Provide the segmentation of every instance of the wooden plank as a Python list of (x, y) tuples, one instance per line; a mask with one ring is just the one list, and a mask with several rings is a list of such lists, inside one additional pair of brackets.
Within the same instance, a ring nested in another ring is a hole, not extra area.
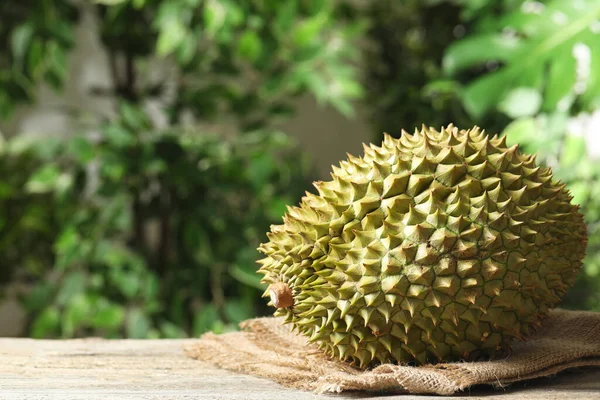
[[(296, 400), (364, 398), (386, 400), (396, 399), (411, 400), (440, 399), (440, 396), (377, 396), (353, 393), (333, 396), (318, 396), (310, 393), (287, 389), (267, 380), (220, 370), (208, 364), (187, 358), (182, 351), (182, 346), (192, 343), (194, 339), (178, 340), (114, 340), (90, 339), (57, 341), (24, 339), (0, 339), (0, 399), (88, 400), (95, 399), (227, 399), (238, 400), (292, 399)], [(471, 399), (486, 397), (492, 395), (505, 399), (600, 399), (600, 369), (580, 369), (553, 377), (513, 385), (503, 390), (478, 387), (465, 394)], [(456, 396), (455, 399), (468, 397)]]

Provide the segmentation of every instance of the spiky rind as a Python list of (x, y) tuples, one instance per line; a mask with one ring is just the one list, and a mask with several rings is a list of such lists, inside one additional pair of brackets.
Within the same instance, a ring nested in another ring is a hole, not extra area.
[(580, 268), (587, 241), (586, 227), (564, 184), (553, 180), (550, 169), (536, 166), (535, 157), (519, 153), (517, 146), (507, 147), (504, 137), (490, 137), (478, 128), (462, 131), (451, 125), (439, 131), (426, 127), (410, 136), (405, 131), (397, 141), (386, 134), (382, 147), (365, 146), (365, 155), (361, 158), (350, 156), (333, 170), (331, 181), (314, 183), (319, 195), (307, 193), (299, 207), (290, 207), (282, 225), (272, 226), (268, 242), (258, 248), (266, 257), (260, 261), (264, 284), (283, 282), (293, 290), (294, 305), (275, 312), (331, 355), (352, 362), (363, 368), (385, 362), (424, 363), (494, 356), (507, 350), (512, 339), (521, 339), (529, 335), (571, 286)]

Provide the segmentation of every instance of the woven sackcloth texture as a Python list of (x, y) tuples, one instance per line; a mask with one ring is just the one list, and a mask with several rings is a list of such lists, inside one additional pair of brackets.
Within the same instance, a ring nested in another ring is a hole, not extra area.
[(397, 393), (412, 393), (449, 395), (477, 384), (500, 385), (554, 374), (568, 368), (588, 366), (600, 366), (600, 313), (577, 311), (553, 310), (536, 334), (527, 341), (515, 343), (509, 357), (493, 361), (450, 363), (416, 367), (386, 364), (367, 371), (358, 370), (345, 363), (330, 359), (321, 353), (315, 346), (307, 344), (305, 338), (293, 332), (277, 318), (261, 318), (248, 320), (242, 323), (242, 331), (217, 335), (210, 333), (203, 335), (198, 342), (186, 347), (186, 354), (191, 357), (210, 362), (226, 369), (271, 379), (285, 386), (319, 392), (370, 391)]

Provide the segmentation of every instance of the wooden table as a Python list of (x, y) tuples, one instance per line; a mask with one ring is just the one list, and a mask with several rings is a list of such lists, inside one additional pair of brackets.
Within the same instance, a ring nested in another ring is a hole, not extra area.
[[(357, 393), (338, 395), (318, 396), (310, 393), (287, 389), (267, 380), (220, 370), (208, 364), (187, 358), (181, 348), (194, 340), (113, 340), (92, 339), (59, 341), (22, 339), (0, 339), (0, 399), (92, 400), (127, 399), (221, 399), (263, 400), (272, 399), (295, 400), (322, 399), (371, 399), (390, 400), (395, 399), (410, 400), (441, 399), (439, 396), (381, 396)], [(600, 399), (600, 369), (581, 369), (563, 373), (556, 376), (513, 385), (505, 390), (478, 387), (451, 399), (490, 397), (505, 399)]]

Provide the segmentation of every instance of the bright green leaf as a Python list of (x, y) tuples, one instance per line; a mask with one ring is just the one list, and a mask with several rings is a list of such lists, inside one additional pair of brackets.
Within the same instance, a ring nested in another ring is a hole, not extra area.
[(542, 97), (539, 91), (533, 88), (523, 87), (518, 87), (510, 91), (498, 105), (498, 109), (510, 117), (515, 118), (530, 116), (535, 115), (539, 110), (542, 103)]
[(23, 303), (28, 311), (31, 312), (37, 311), (45, 307), (51, 302), (55, 289), (53, 285), (47, 282), (42, 281), (42, 282), (37, 283), (25, 298), (24, 303)]
[(490, 61), (495, 61), (508, 62), (517, 54), (522, 50), (522, 44), (519, 38), (506, 35), (492, 34), (486, 34), (466, 38), (453, 43), (447, 50), (443, 59), (443, 67), (446, 74), (453, 75), (462, 70), (483, 63)]
[(507, 141), (509, 145), (517, 144), (522, 145), (526, 144), (534, 140), (536, 136), (537, 132), (536, 125), (536, 120), (533, 118), (522, 118), (514, 121), (509, 124), (502, 133), (507, 136)]
[(255, 312), (250, 302), (246, 302), (239, 300), (230, 300), (226, 302), (224, 312), (225, 310), (225, 315), (228, 321), (237, 325), (241, 322), (254, 316)]
[(92, 326), (101, 329), (115, 329), (121, 326), (125, 318), (125, 312), (122, 306), (115, 304), (109, 304), (101, 309), (95, 312), (90, 321)]
[(85, 138), (80, 136), (76, 136), (67, 142), (67, 151), (78, 160), (82, 163), (86, 163), (91, 161), (95, 155), (95, 151), (94, 147), (90, 141)]
[[(95, 3), (105, 5), (112, 6), (110, 5), (115, 5), (129, 1), (127, 0), (93, 0)], [(138, 1), (140, 0), (137, 0)]]
[(587, 182), (583, 181), (577, 181), (570, 183), (567, 187), (570, 193), (574, 198), (570, 201), (574, 204), (583, 204), (586, 202), (590, 192), (590, 186)]
[(33, 35), (34, 31), (33, 26), (29, 23), (25, 23), (15, 28), (11, 35), (11, 47), (14, 59), (19, 65), (23, 62)]
[(180, 327), (172, 323), (167, 321), (163, 321), (160, 325), (160, 331), (162, 332), (162, 336), (166, 338), (183, 338), (187, 337), (185, 331)]
[(196, 36), (192, 34), (187, 34), (181, 43), (177, 51), (176, 56), (178, 62), (183, 65), (186, 65), (192, 61), (198, 50), (198, 40)]
[(551, 62), (546, 81), (543, 105), (544, 110), (553, 111), (561, 100), (565, 99), (571, 92), (576, 81), (575, 64), (575, 58), (571, 56), (562, 56), (554, 58)]
[(124, 271), (118, 268), (119, 267), (115, 267), (109, 270), (109, 274), (111, 278), (112, 283), (119, 288), (120, 292), (127, 298), (132, 298), (138, 293), (140, 286), (140, 281), (138, 275), (129, 271)]
[(465, 86), (460, 95), (463, 100), (464, 106), (469, 115), (476, 120), (480, 120), (502, 99), (509, 83), (509, 76), (504, 69), (481, 77)]
[(204, 8), (204, 12), (203, 15), (205, 28), (208, 33), (212, 35), (216, 34), (220, 30), (224, 23), (226, 19), (226, 11), (223, 5), (217, 0), (208, 0)]
[(207, 304), (198, 312), (197, 312), (194, 318), (193, 329), (193, 335), (197, 336), (211, 330), (214, 324), (219, 318), (216, 308), (213, 304)]
[(160, 26), (160, 32), (157, 43), (157, 53), (162, 56), (168, 55), (180, 46), (185, 39), (187, 33), (186, 28), (182, 21), (178, 18), (174, 16), (166, 19)]
[(231, 276), (238, 281), (243, 284), (257, 289), (264, 290), (265, 286), (261, 282), (261, 276), (256, 273), (256, 269), (253, 264), (250, 269), (247, 264), (245, 265), (241, 265), (237, 264), (233, 266), (230, 272)]
[(27, 67), (29, 72), (34, 79), (39, 79), (39, 77), (43, 71), (44, 67), (44, 45), (42, 41), (37, 38), (33, 38), (29, 49), (27, 53)]
[(274, 28), (278, 35), (283, 35), (287, 33), (294, 22), (297, 16), (298, 0), (287, 0), (276, 3), (277, 11), (277, 15), (274, 23)]
[(33, 174), (28, 181), (25, 186), (26, 190), (31, 193), (43, 193), (48, 192), (53, 190), (61, 173), (57, 166), (53, 164), (49, 164), (42, 167)]
[(126, 102), (121, 102), (120, 107), (120, 113), (123, 120), (124, 125), (132, 131), (139, 131), (143, 129), (147, 126), (147, 118), (145, 113), (138, 107), (130, 103)]
[(80, 327), (90, 314), (90, 304), (85, 294), (81, 293), (71, 298), (65, 310), (61, 319), (62, 327), (62, 333), (64, 337), (72, 337), (76, 329)]
[(114, 123), (116, 124), (111, 124), (105, 127), (103, 131), (105, 138), (111, 143), (117, 147), (126, 147), (131, 145), (135, 143), (135, 137), (132, 132), (121, 125)]
[(571, 135), (567, 134), (564, 138), (560, 160), (561, 167), (566, 168), (572, 167), (572, 166), (581, 162), (585, 162), (586, 152), (587, 154), (586, 145), (586, 141), (584, 137)]
[(34, 320), (31, 331), (31, 337), (38, 339), (50, 337), (55, 335), (58, 330), (60, 322), (60, 314), (58, 310), (55, 306), (49, 306)]
[[(46, 59), (48, 62), (47, 66), (52, 73), (56, 78), (56, 83), (54, 86), (59, 89), (66, 78), (68, 74), (68, 61), (67, 56), (64, 49), (54, 40), (47, 43), (46, 48)], [(47, 81), (49, 79), (46, 77)]]
[(351, 118), (354, 117), (354, 108), (351, 102), (348, 101), (344, 98), (341, 97), (331, 98), (330, 101), (331, 105), (344, 116), (347, 118)]
[(56, 302), (59, 305), (63, 306), (70, 302), (74, 298), (85, 290), (86, 278), (83, 272), (79, 271), (74, 271), (67, 274), (62, 281), (59, 292), (58, 291)]
[(320, 14), (315, 17), (308, 19), (304, 20), (297, 25), (293, 30), (292, 35), (293, 41), (296, 46), (301, 47), (307, 46), (314, 42), (319, 36), (320, 32), (327, 20), (322, 16), (324, 15)]
[(144, 311), (138, 308), (133, 308), (128, 311), (126, 321), (126, 334), (128, 338), (142, 339), (147, 337), (149, 332), (151, 328), (151, 322), (148, 316), (144, 312)]
[(239, 38), (237, 46), (237, 50), (240, 57), (244, 58), (251, 62), (256, 61), (260, 55), (262, 50), (262, 43), (259, 37), (256, 32), (251, 31), (247, 31)]
[[(587, 81), (585, 91), (582, 95), (582, 102), (585, 109), (590, 110), (600, 109), (600, 73), (594, 73), (592, 72)], [(596, 38), (593, 42), (591, 54), (591, 59), (590, 72), (593, 71), (600, 71), (600, 33), (598, 33)]]

